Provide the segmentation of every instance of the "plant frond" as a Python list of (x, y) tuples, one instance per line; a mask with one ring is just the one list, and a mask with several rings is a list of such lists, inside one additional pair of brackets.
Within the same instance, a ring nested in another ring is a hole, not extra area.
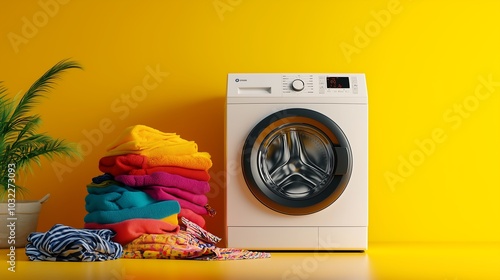
[(29, 137), (35, 135), (36, 131), (40, 125), (41, 123), (41, 117), (38, 115), (34, 115), (22, 119), (19, 123), (17, 123), (15, 128), (14, 129), (17, 133), (18, 135), (16, 141), (19, 141), (26, 137)]
[(11, 153), (14, 155), (12, 160), (17, 163), (18, 168), (24, 168), (29, 162), (33, 161), (39, 165), (40, 165), (40, 159), (42, 156), (49, 159), (53, 159), (55, 157), (61, 157), (66, 156), (71, 157), (77, 155), (77, 150), (75, 145), (71, 145), (60, 139), (55, 139), (47, 135), (42, 134), (38, 134), (26, 138), (16, 143), (16, 145), (12, 146)]
[[(7, 192), (9, 179), (9, 168), (11, 164), (15, 165), (16, 170), (22, 171), (28, 169), (32, 171), (31, 167), (31, 163), (35, 163), (41, 166), (41, 158), (53, 159), (55, 157), (76, 157), (81, 158), (77, 145), (72, 143), (67, 143), (63, 140), (53, 138), (43, 133), (35, 133), (41, 123), (41, 119), (39, 115), (30, 113), (30, 111), (40, 98), (46, 96), (53, 87), (56, 81), (62, 73), (69, 69), (76, 68), (83, 69), (78, 63), (67, 59), (61, 61), (52, 67), (37, 80), (33, 84), (23, 95), (19, 94), (12, 98), (8, 98), (7, 91), (0, 80), (0, 201)], [(28, 190), (16, 184), (16, 193), (22, 194)]]
[(66, 59), (59, 62), (52, 67), (46, 72), (37, 80), (31, 86), (20, 99), (18, 104), (11, 116), (9, 123), (15, 123), (15, 120), (29, 112), (38, 101), (38, 99), (45, 96), (53, 86), (55, 84), (55, 80), (59, 78), (61, 73), (73, 68), (82, 69), (82, 67), (76, 62)]
[(16, 119), (16, 122), (10, 124), (10, 128), (4, 135), (6, 142), (13, 143), (27, 136), (31, 136), (35, 134), (36, 130), (41, 123), (41, 118), (38, 114), (24, 117)]
[(10, 100), (7, 96), (7, 90), (2, 84), (2, 82), (0, 82), (0, 108), (3, 108), (0, 112), (0, 132), (5, 131), (4, 129), (7, 125), (10, 117), (13, 112), (14, 107), (13, 104), (12, 100)]
[[(29, 193), (28, 189), (16, 183), (10, 183), (10, 184), (15, 186), (16, 197), (17, 197), (21, 198), (25, 196)], [(9, 183), (8, 178), (2, 178), (4, 179), (0, 179), (0, 190), (5, 190), (9, 189)], [(8, 192), (6, 191), (0, 191), (0, 202), (6, 202), (9, 197), (8, 196)]]
[(6, 91), (7, 93), (7, 88), (3, 85), (3, 81), (0, 81), (0, 106), (2, 106), (2, 104), (8, 101)]

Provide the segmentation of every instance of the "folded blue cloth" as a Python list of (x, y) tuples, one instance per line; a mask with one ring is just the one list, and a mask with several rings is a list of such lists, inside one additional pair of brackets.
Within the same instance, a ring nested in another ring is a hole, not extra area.
[(122, 185), (112, 184), (104, 187), (95, 187), (89, 186), (87, 187), (88, 193), (85, 199), (86, 204), (85, 207), (88, 212), (117, 210), (138, 207), (143, 207), (154, 203), (157, 201), (143, 191)]
[(140, 190), (136, 189), (118, 183), (109, 185), (102, 187), (97, 187), (90, 185), (87, 186), (88, 193), (85, 199), (86, 204), (85, 207), (88, 213), (84, 218), (84, 223), (91, 223), (108, 224), (121, 222), (126, 220), (139, 218), (152, 219), (163, 219), (169, 216), (180, 213), (180, 206), (178, 201), (172, 200), (157, 201), (146, 193)]
[(99, 211), (94, 211), (87, 214), (84, 218), (84, 223), (91, 223), (108, 224), (121, 222), (126, 220), (139, 218), (150, 219), (163, 219), (169, 216), (180, 213), (180, 206), (178, 202), (174, 200), (169, 200), (167, 201), (162, 201), (152, 204), (141, 207), (136, 207), (117, 210)]
[(108, 229), (95, 230), (87, 229), (78, 229), (60, 224), (55, 224), (47, 233), (35, 232), (31, 233), (28, 237), (25, 253), (31, 261), (80, 261), (84, 262), (112, 260), (121, 257), (123, 250), (121, 244), (110, 241), (115, 234), (114, 232)]

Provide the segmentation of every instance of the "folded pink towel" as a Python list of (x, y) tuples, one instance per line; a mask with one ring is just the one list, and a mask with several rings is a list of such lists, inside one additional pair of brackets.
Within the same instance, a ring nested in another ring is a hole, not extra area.
[(192, 210), (195, 213), (201, 215), (207, 215), (208, 213), (207, 209), (202, 205), (197, 204), (179, 197), (173, 195), (166, 191), (165, 187), (161, 186), (147, 186), (140, 189), (150, 196), (158, 201), (177, 201), (179, 204), (181, 209), (184, 208)]
[(173, 187), (157, 186), (149, 186), (145, 187), (135, 187), (145, 192), (149, 189), (154, 190), (160, 190), (165, 193), (177, 198), (180, 200), (184, 200), (191, 203), (201, 206), (205, 206), (208, 202), (208, 199), (206, 195), (202, 194), (196, 194)]
[(158, 186), (173, 187), (189, 192), (193, 194), (204, 194), (210, 191), (210, 186), (208, 182), (196, 180), (184, 177), (179, 175), (171, 174), (164, 172), (156, 172), (149, 175), (121, 175), (115, 176), (114, 180), (115, 180), (124, 184), (131, 187)]

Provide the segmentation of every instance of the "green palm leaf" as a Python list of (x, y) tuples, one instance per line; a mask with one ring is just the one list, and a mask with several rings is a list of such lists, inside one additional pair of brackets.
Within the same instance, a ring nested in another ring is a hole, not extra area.
[(45, 94), (49, 93), (49, 91), (54, 86), (55, 80), (59, 78), (61, 73), (69, 69), (74, 68), (83, 68), (77, 63), (72, 61), (66, 60), (62, 60), (52, 67), (46, 72), (36, 81), (34, 83), (21, 98), (17, 106), (14, 110), (10, 118), (9, 122), (10, 126), (15, 127), (22, 126), (22, 120), (24, 115), (30, 112), (34, 105), (39, 102), (38, 98), (44, 97)]
[[(83, 69), (78, 63), (67, 59), (59, 62), (52, 67), (33, 83), (15, 105), (15, 100), (7, 98), (7, 90), (0, 81), (0, 192), (0, 200), (3, 199), (8, 188), (9, 170), (8, 165), (14, 163), (17, 169), (23, 170), (27, 169), (32, 171), (30, 164), (34, 163), (41, 165), (41, 158), (53, 159), (54, 157), (73, 156), (79, 156), (76, 146), (59, 139), (54, 138), (43, 133), (37, 133), (37, 129), (41, 123), (40, 115), (30, 114), (31, 109), (44, 97), (49, 93), (62, 73), (69, 69)], [(17, 186), (16, 190), (22, 193), (26, 190), (20, 186)]]

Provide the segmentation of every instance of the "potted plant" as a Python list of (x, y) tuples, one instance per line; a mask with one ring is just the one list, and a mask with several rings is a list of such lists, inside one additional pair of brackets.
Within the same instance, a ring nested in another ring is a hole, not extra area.
[(62, 60), (53, 66), (31, 85), (18, 101), (17, 97), (9, 98), (7, 94), (7, 90), (0, 81), (0, 224), (0, 248), (25, 247), (27, 235), (36, 230), (38, 219), (38, 214), (44, 201), (48, 199), (49, 195), (37, 201), (22, 200), (28, 191), (27, 187), (19, 185), (17, 180), (19, 172), (32, 171), (31, 165), (35, 163), (40, 166), (42, 157), (51, 159), (57, 156), (80, 156), (76, 146), (63, 140), (51, 137), (45, 133), (37, 132), (41, 122), (40, 115), (31, 113), (31, 109), (38, 103), (39, 99), (46, 96), (62, 73), (69, 69), (76, 68), (81, 69), (80, 65), (76, 62), (68, 60)]

